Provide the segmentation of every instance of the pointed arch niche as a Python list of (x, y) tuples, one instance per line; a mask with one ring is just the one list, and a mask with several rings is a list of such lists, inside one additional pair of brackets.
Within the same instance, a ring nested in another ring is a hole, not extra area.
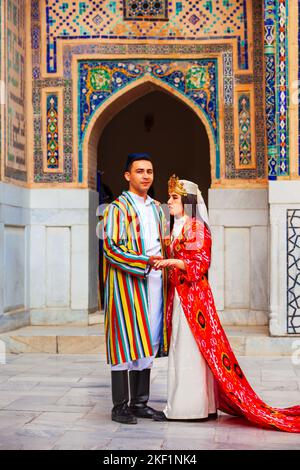
[[(206, 189), (206, 194), (210, 185), (214, 178), (216, 167), (216, 146), (212, 130), (211, 125), (205, 113), (185, 95), (157, 79), (145, 76), (128, 85), (111, 96), (96, 110), (90, 120), (85, 133), (82, 148), (83, 181), (85, 186), (95, 190), (96, 188), (97, 168), (101, 170), (101, 160), (98, 165), (98, 149), (99, 143), (106, 128), (116, 116), (139, 99), (151, 93), (158, 92), (162, 92), (176, 100), (179, 100), (180, 104), (198, 117), (197, 122), (204, 132), (208, 141), (209, 155), (199, 155), (199, 165), (205, 164), (210, 166), (209, 182)], [(116, 176), (116, 170), (113, 164), (113, 155), (109, 156), (111, 168)], [(182, 155), (182, 157), (188, 166), (188, 155)], [(182, 138), (185, 139), (184, 123), (182, 123)], [(136, 148), (131, 151), (146, 151), (147, 149)], [(120, 173), (117, 178), (122, 179), (124, 174)], [(168, 161), (171, 162), (172, 156), (168, 155)], [(126, 153), (126, 149), (123, 158), (125, 162)], [(113, 138), (118, 139), (117, 134)], [(170, 171), (173, 171), (170, 163)], [(159, 173), (159, 167), (155, 169)]]

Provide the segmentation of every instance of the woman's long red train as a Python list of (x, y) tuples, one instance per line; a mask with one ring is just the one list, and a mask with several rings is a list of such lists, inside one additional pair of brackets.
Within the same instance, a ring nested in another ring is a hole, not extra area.
[(169, 287), (167, 317), (168, 331), (168, 337), (171, 337), (172, 307), (175, 287), (179, 295), (183, 309), (195, 339), (215, 378), (218, 385), (218, 409), (235, 416), (241, 416), (261, 427), (290, 432), (300, 432), (300, 406), (296, 406), (282, 409), (269, 406), (261, 400), (250, 385), (241, 369), (221, 324), (216, 310), (212, 293), (206, 274), (210, 264), (211, 248), (211, 236), (207, 227), (198, 221), (191, 219), (183, 229), (181, 236), (172, 243), (172, 254), (170, 248), (170, 240), (166, 238), (167, 252), (169, 257), (181, 259), (186, 263), (186, 273), (177, 269), (172, 269), (169, 276), (170, 283)]

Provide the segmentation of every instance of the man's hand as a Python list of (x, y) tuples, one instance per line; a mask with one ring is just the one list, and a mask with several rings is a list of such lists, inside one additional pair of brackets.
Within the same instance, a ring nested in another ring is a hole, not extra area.
[(163, 257), (161, 256), (150, 256), (149, 261), (148, 259), (148, 264), (152, 267), (154, 267), (154, 265), (157, 261), (162, 260), (163, 260)]

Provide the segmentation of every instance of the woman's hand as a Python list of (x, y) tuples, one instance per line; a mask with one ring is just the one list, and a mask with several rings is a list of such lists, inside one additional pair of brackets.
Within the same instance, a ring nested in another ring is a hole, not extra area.
[(166, 259), (164, 260), (159, 260), (155, 262), (154, 267), (157, 271), (157, 269), (170, 268), (177, 268), (183, 270), (185, 270), (185, 265), (183, 261), (178, 259)]

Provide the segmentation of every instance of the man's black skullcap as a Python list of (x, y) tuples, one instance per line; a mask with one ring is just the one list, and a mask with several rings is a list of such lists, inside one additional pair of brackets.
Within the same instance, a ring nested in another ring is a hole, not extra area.
[(145, 160), (152, 161), (151, 158), (151, 156), (147, 153), (130, 153), (132, 154), (128, 154), (125, 169), (125, 171), (128, 171), (130, 164), (131, 164), (135, 161), (140, 160)]

